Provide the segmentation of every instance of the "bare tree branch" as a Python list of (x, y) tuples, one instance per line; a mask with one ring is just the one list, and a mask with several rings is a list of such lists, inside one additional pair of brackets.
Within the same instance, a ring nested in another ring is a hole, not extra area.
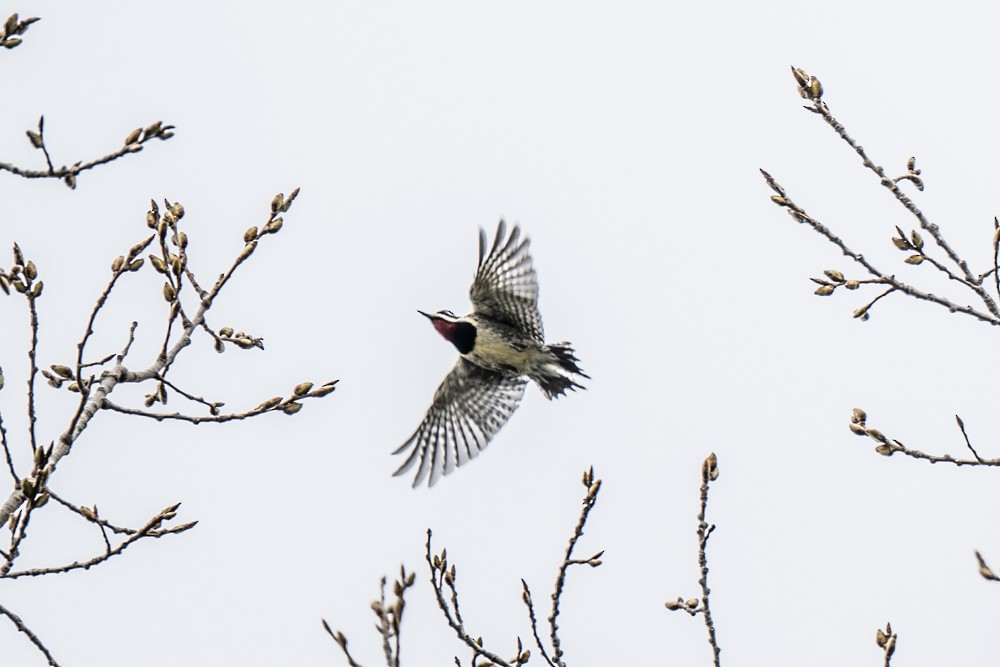
[(719, 477), (718, 461), (715, 454), (711, 453), (703, 462), (701, 471), (702, 481), (700, 489), (700, 508), (698, 516), (698, 562), (701, 575), (698, 582), (702, 592), (701, 599), (693, 598), (686, 600), (680, 597), (665, 603), (665, 607), (671, 611), (681, 610), (692, 616), (702, 613), (707, 630), (709, 642), (713, 652), (713, 665), (719, 667), (721, 649), (718, 645), (715, 626), (710, 607), (710, 589), (708, 585), (707, 543), (716, 526), (706, 523), (709, 485)]
[(899, 440), (888, 437), (880, 430), (867, 426), (867, 413), (859, 408), (855, 408), (852, 413), (850, 428), (851, 432), (861, 436), (866, 436), (877, 442), (875, 450), (878, 454), (888, 457), (897, 453), (931, 463), (948, 463), (958, 466), (978, 466), (995, 467), (1000, 466), (1000, 458), (987, 459), (981, 458), (972, 446), (965, 429), (965, 423), (956, 415), (956, 420), (964, 439), (966, 445), (973, 454), (974, 459), (957, 459), (949, 454), (935, 455), (907, 447)]
[(152, 139), (169, 140), (174, 134), (174, 125), (165, 125), (158, 121), (146, 127), (133, 130), (126, 138), (122, 147), (101, 157), (84, 162), (79, 161), (70, 166), (54, 167), (44, 136), (44, 117), (40, 117), (36, 131), (26, 131), (27, 136), (33, 147), (42, 151), (47, 167), (46, 169), (29, 169), (16, 166), (8, 162), (0, 161), (0, 171), (5, 171), (24, 178), (33, 179), (49, 178), (63, 180), (69, 188), (75, 188), (78, 174), (141, 151), (144, 144)]

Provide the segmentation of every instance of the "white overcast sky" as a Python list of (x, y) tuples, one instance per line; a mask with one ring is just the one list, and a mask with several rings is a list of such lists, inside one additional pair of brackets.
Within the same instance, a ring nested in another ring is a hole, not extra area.
[[(895, 176), (915, 154), (928, 186), (914, 198), (978, 272), (990, 266), (997, 169), (996, 11), (983, 3), (345, 2), (24, 2), (3, 9), (42, 17), (19, 48), (1, 53), (0, 159), (36, 169), (43, 163), (23, 135), (43, 113), (53, 159), (66, 164), (115, 150), (131, 129), (159, 119), (177, 126), (175, 139), (81, 176), (78, 189), (0, 174), (0, 247), (17, 240), (43, 277), (41, 363), (68, 363), (113, 258), (143, 237), (149, 197), (184, 203), (192, 268), (209, 283), (241, 248), (243, 230), (264, 220), (272, 195), (302, 187), (281, 234), (266, 240), (209, 318), (265, 338), (266, 351), (214, 353), (204, 335), (182, 355), (172, 378), (193, 392), (244, 410), (305, 380), (341, 379), (339, 391), (290, 419), (280, 414), (224, 426), (166, 425), (100, 413), (51, 481), (54, 491), (134, 526), (173, 502), (184, 501), (179, 519), (201, 521), (189, 534), (145, 543), (89, 572), (0, 583), (0, 603), (19, 613), (64, 665), (344, 665), (320, 618), (343, 630), (363, 665), (381, 664), (370, 606), (380, 577), (405, 565), (419, 574), (403, 627), (403, 665), (445, 665), (468, 657), (433, 605), (422, 555), (426, 528), (458, 567), (464, 617), (471, 630), (504, 656), (529, 632), (519, 593), (521, 576), (544, 601), (579, 509), (581, 472), (592, 464), (605, 483), (579, 555), (606, 549), (603, 567), (571, 570), (561, 619), (567, 660), (571, 665), (711, 664), (702, 621), (664, 610), (664, 600), (698, 594), (695, 533), (700, 461), (714, 450), (722, 467), (710, 504), (713, 603), (724, 662), (752, 665), (878, 665), (875, 629), (890, 619), (900, 636), (895, 665), (992, 664), (999, 649), (995, 625), (999, 591), (979, 577), (972, 554), (977, 548), (1000, 567), (996, 472), (882, 458), (847, 429), (851, 407), (866, 408), (872, 425), (921, 450), (965, 454), (953, 417), (960, 413), (982, 455), (998, 457), (994, 330), (913, 299), (889, 298), (863, 324), (849, 317), (873, 292), (814, 297), (809, 277), (829, 268), (854, 271), (837, 250), (772, 204), (757, 168), (767, 168), (806, 209), (887, 269), (928, 289), (963, 296), (932, 278), (930, 266), (906, 267), (888, 237), (915, 223), (820, 120), (800, 107), (789, 64), (820, 77), (832, 110), (878, 162)], [(588, 390), (549, 403), (535, 387), (484, 455), (427, 491), (390, 476), (399, 461), (389, 455), (417, 425), (456, 353), (415, 310), (466, 310), (479, 226), (492, 230), (502, 216), (531, 236), (548, 338), (572, 341), (591, 380)], [(93, 356), (120, 350), (132, 319), (140, 322), (132, 366), (146, 366), (155, 353), (166, 308), (157, 276), (145, 269), (125, 283), (99, 324)], [(51, 507), (35, 516), (21, 564), (48, 565), (89, 557), (103, 548), (99, 533)], [(26, 315), (18, 299), (0, 299), (0, 361), (8, 378), (0, 409), (23, 456)], [(42, 386), (40, 438), (57, 438), (73, 411), (73, 399)], [(0, 620), (0, 664), (33, 666), (44, 661), (6, 620)], [(122, 389), (116, 400), (141, 405), (141, 397)]]

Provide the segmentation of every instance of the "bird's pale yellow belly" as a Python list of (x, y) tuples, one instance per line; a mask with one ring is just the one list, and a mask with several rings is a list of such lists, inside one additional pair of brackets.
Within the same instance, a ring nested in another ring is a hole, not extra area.
[(497, 333), (485, 327), (479, 327), (475, 346), (472, 352), (465, 356), (472, 362), (483, 367), (501, 371), (511, 371), (521, 375), (526, 374), (538, 355), (537, 347), (533, 344), (512, 344)]

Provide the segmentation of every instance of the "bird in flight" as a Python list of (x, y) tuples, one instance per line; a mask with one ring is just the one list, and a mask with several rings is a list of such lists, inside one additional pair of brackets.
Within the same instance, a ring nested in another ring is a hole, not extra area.
[(412, 487), (418, 487), (429, 475), (429, 486), (476, 456), (485, 447), (518, 407), (528, 380), (533, 380), (550, 400), (582, 387), (576, 380), (589, 377), (580, 368), (573, 349), (568, 342), (545, 344), (541, 317), (537, 307), (538, 287), (527, 238), (521, 238), (520, 229), (515, 225), (508, 237), (506, 225), (501, 219), (492, 246), (488, 246), (486, 232), (480, 229), (478, 267), (470, 290), (473, 312), (460, 318), (447, 309), (431, 314), (421, 312), (441, 335), (458, 349), (460, 358), (438, 388), (428, 412), (417, 429), (393, 454), (410, 453), (393, 475), (400, 476), (418, 465)]

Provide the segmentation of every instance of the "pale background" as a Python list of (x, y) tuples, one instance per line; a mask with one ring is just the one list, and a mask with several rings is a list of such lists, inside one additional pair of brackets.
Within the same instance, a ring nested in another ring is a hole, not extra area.
[[(888, 236), (913, 221), (820, 120), (801, 109), (788, 65), (800, 66), (823, 80), (832, 109), (877, 161), (896, 175), (915, 154), (928, 184), (916, 200), (979, 272), (989, 266), (997, 171), (995, 11), (935, 3), (288, 2), (8, 3), (4, 12), (43, 16), (16, 50), (0, 53), (4, 81), (0, 158), (33, 168), (43, 164), (24, 136), (44, 112), (53, 158), (63, 164), (113, 151), (132, 128), (160, 119), (178, 126), (176, 138), (80, 177), (78, 189), (0, 174), (0, 246), (17, 240), (45, 279), (41, 362), (68, 364), (112, 259), (142, 237), (149, 197), (184, 203), (192, 266), (208, 283), (241, 248), (244, 228), (262, 222), (273, 194), (303, 188), (279, 236), (269, 237), (209, 318), (264, 337), (267, 350), (215, 355), (204, 335), (181, 358), (172, 378), (195, 392), (243, 410), (304, 380), (342, 379), (339, 391), (290, 418), (277, 414), (227, 426), (167, 425), (101, 413), (52, 480), (52, 489), (120, 523), (139, 524), (166, 504), (184, 500), (179, 519), (202, 522), (183, 536), (145, 542), (90, 572), (0, 583), (0, 602), (22, 615), (64, 665), (345, 665), (319, 618), (345, 631), (364, 665), (382, 661), (370, 609), (379, 577), (405, 564), (419, 573), (403, 628), (403, 664), (418, 667), (469, 658), (434, 608), (422, 558), (426, 527), (457, 565), (465, 620), (502, 656), (529, 633), (520, 594), (521, 576), (544, 601), (579, 508), (581, 471), (592, 464), (605, 483), (579, 555), (607, 549), (602, 568), (571, 570), (562, 621), (566, 659), (572, 665), (711, 664), (702, 621), (663, 609), (664, 600), (698, 593), (695, 532), (699, 462), (715, 450), (723, 473), (711, 492), (713, 606), (725, 663), (782, 665), (881, 665), (874, 630), (890, 619), (900, 636), (894, 665), (995, 664), (997, 590), (976, 572), (973, 548), (1000, 566), (996, 472), (882, 458), (847, 429), (851, 407), (867, 408), (871, 425), (924, 450), (965, 454), (953, 415), (961, 413), (981, 454), (997, 457), (994, 330), (915, 300), (889, 298), (862, 324), (849, 315), (874, 292), (815, 297), (807, 277), (850, 267), (832, 246), (774, 206), (756, 169), (769, 169), (801, 205), (883, 266), (934, 291), (930, 267), (904, 267)], [(591, 380), (588, 390), (549, 404), (535, 388), (484, 455), (428, 491), (389, 476), (399, 462), (388, 454), (414, 429), (456, 354), (415, 310), (466, 310), (479, 226), (491, 231), (501, 215), (531, 236), (547, 335), (572, 341)], [(146, 364), (162, 332), (161, 280), (146, 269), (126, 282), (99, 326), (94, 353), (118, 351), (132, 319), (141, 321), (132, 365)], [(103, 548), (97, 530), (47, 508), (36, 515), (21, 564), (50, 565), (89, 557)], [(0, 361), (9, 379), (0, 401), (12, 437), (22, 438), (26, 319), (22, 302), (0, 302)], [(63, 430), (75, 402), (43, 385), (40, 437), (47, 442)], [(0, 624), (0, 663), (41, 666), (41, 656), (4, 619)]]

